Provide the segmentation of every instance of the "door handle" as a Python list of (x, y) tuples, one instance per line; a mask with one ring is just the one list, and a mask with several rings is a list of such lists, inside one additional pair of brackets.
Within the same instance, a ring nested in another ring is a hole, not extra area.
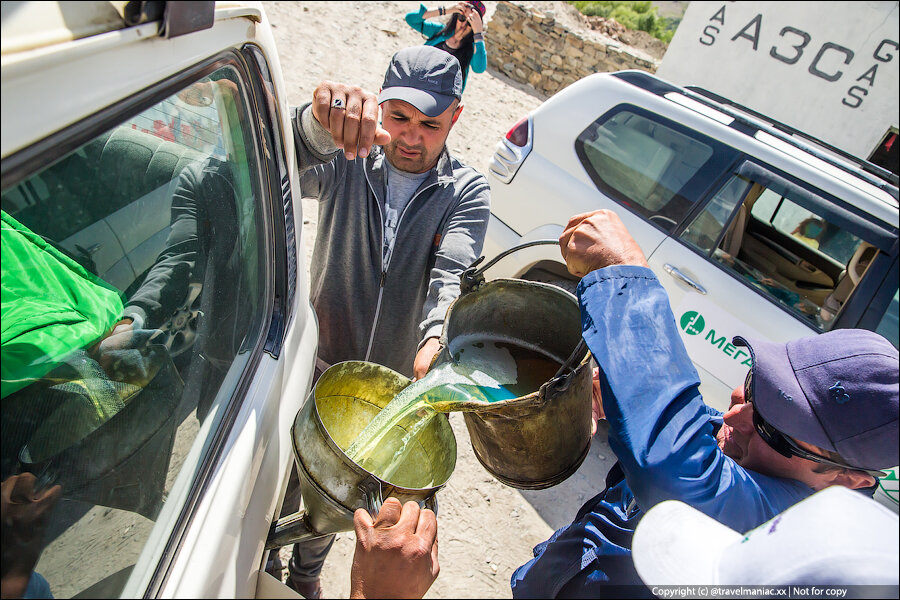
[(662, 266), (666, 272), (675, 278), (680, 280), (694, 289), (702, 295), (708, 294), (704, 287), (694, 281), (677, 268), (670, 264), (667, 263)]
[(76, 244), (75, 246), (78, 251), (83, 253), (88, 256), (92, 256), (102, 248), (102, 243), (96, 243), (86, 248)]

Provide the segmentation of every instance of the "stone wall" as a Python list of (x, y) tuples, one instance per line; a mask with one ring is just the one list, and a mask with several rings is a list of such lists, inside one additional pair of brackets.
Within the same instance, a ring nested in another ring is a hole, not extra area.
[(521, 2), (500, 1), (485, 28), (485, 40), (489, 66), (503, 73), (515, 81), (529, 85), (545, 96), (549, 96), (578, 80), (593, 73), (634, 69), (655, 72), (659, 64), (657, 60), (610, 38), (605, 38), (589, 30), (573, 31), (560, 24), (552, 13), (542, 13)]

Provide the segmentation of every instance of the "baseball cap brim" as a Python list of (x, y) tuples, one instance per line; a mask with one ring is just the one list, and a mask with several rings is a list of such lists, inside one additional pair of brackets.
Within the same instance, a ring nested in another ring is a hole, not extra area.
[(822, 426), (798, 381), (789, 356), (786, 344), (746, 338), (738, 336), (733, 339), (734, 346), (745, 346), (749, 348), (753, 364), (752, 395), (754, 410), (758, 410), (763, 419), (783, 434), (829, 451), (836, 451), (833, 443)]
[(636, 529), (632, 544), (633, 559), (637, 571), (644, 583), (649, 586), (668, 585), (709, 585), (718, 583), (718, 566), (722, 555), (729, 546), (741, 540), (742, 535), (682, 502), (670, 500), (656, 505), (643, 516)]
[(378, 97), (378, 103), (381, 104), (388, 100), (400, 100), (408, 103), (424, 114), (429, 117), (437, 117), (449, 108), (452, 103), (456, 98), (453, 96), (444, 95), (409, 87), (394, 86), (382, 90)]

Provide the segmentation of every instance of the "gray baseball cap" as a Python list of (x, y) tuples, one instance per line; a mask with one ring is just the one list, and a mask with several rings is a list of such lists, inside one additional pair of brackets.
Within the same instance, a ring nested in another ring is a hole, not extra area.
[(460, 99), (462, 92), (462, 75), (459, 63), (455, 57), (446, 52), (433, 47), (423, 45), (402, 49), (394, 55), (387, 69), (378, 99), (379, 104), (392, 99), (405, 101), (429, 117), (436, 117), (445, 111), (455, 99)]

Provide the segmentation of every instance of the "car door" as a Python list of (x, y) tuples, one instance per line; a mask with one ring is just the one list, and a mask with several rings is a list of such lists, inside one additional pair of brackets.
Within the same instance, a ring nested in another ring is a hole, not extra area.
[[(253, 45), (241, 51), (224, 51), (3, 161), (3, 327), (2, 474), (5, 518), (8, 497), (34, 506), (16, 522), (10, 545), (4, 528), (4, 567), (18, 568), (41, 595), (100, 597), (249, 597), (255, 593), (265, 538), (291, 462), (289, 427), (310, 385), (317, 335), (302, 271), (298, 271), (291, 182), (297, 178), (288, 156), (286, 104), (278, 97), (264, 55)], [(205, 125), (224, 151), (134, 124), (171, 112), (174, 98), (186, 91), (203, 100)], [(98, 244), (110, 252), (115, 238), (119, 261), (157, 242), (150, 268), (112, 280), (96, 263), (69, 250), (73, 239), (86, 249)], [(37, 181), (55, 181), (38, 208), (21, 200)], [(152, 60), (154, 47), (131, 46), (134, 63)], [(103, 73), (103, 61), (122, 57), (93, 57), (92, 69)], [(77, 159), (79, 177), (67, 176)], [(18, 555), (26, 559), (13, 565), (6, 557)]]
[(783, 341), (816, 334), (840, 326), (859, 326), (852, 317), (853, 309), (871, 303), (895, 251), (896, 229), (873, 218), (865, 219), (851, 205), (762, 164), (749, 160), (741, 162), (676, 233), (664, 241), (648, 259), (667, 291), (683, 341), (700, 372), (704, 397), (712, 406), (725, 410), (731, 390), (741, 384), (751, 363), (746, 349), (733, 346), (733, 336)]

